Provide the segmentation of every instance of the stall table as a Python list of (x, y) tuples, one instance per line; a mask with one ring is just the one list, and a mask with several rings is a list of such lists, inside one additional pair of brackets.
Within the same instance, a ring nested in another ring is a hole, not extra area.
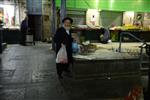
[[(139, 29), (137, 30), (138, 29), (134, 30), (130, 29), (132, 30), (128, 30), (114, 29), (110, 29), (110, 32), (112, 41), (119, 42), (120, 34), (122, 32), (128, 32), (141, 39), (145, 41), (150, 42), (150, 30), (142, 30)], [(123, 39), (124, 42), (140, 42), (131, 37), (127, 35), (125, 35)]]

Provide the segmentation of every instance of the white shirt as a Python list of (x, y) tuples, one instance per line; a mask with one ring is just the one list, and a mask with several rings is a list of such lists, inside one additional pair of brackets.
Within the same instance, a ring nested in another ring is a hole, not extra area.
[(68, 34), (69, 36), (70, 34), (69, 30), (66, 30), (66, 31)]
[(69, 30), (67, 30), (64, 26), (63, 24), (63, 26), (68, 34), (69, 36), (70, 34)]

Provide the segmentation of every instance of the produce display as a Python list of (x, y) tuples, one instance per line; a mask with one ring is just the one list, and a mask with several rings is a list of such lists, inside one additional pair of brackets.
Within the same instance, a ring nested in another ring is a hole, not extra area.
[(138, 30), (141, 31), (139, 30), (144, 31), (149, 31), (150, 29), (149, 27), (141, 27), (133, 25), (127, 25), (125, 26), (118, 26), (110, 28), (110, 30)]
[(84, 45), (86, 44), (81, 44), (80, 49), (81, 53), (80, 51), (80, 54), (84, 54), (82, 55), (94, 52), (99, 48), (94, 44), (90, 44)]

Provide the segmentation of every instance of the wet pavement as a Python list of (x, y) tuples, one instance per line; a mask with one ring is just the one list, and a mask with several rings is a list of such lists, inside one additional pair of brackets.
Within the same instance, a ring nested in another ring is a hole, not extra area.
[[(94, 93), (88, 91), (86, 86), (83, 85), (79, 86), (80, 84), (79, 83), (85, 84), (83, 83), (88, 81), (82, 81), (78, 82), (78, 83), (71, 78), (66, 77), (65, 76), (63, 80), (59, 80), (57, 77), (55, 66), (55, 55), (54, 51), (50, 50), (51, 46), (50, 44), (39, 43), (34, 46), (28, 46), (12, 45), (8, 45), (7, 49), (5, 50), (1, 56), (0, 64), (0, 100), (123, 100), (121, 97), (112, 99), (103, 99), (98, 97), (104, 97), (99, 93), (92, 92)], [(110, 81), (108, 80), (104, 80), (103, 84), (102, 82), (103, 87), (109, 85), (105, 85), (105, 81)], [(96, 84), (96, 86), (100, 85), (101, 84)], [(77, 83), (78, 85), (75, 84)]]
[(0, 100), (68, 100), (66, 95), (57, 77), (56, 73), (54, 57), (54, 52), (49, 50), (50, 46), (50, 44), (38, 44), (35, 46), (25, 46), (15, 45), (11, 45), (5, 50), (1, 56), (0, 76)]

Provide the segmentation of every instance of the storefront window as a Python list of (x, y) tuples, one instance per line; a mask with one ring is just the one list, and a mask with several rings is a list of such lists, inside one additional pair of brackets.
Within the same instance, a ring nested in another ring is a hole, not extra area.
[(7, 28), (14, 26), (19, 26), (19, 6), (18, 5), (13, 3), (9, 3), (5, 4), (6, 3), (0, 3), (0, 21), (3, 23), (4, 27), (9, 27)]
[(3, 23), (3, 22), (4, 16), (3, 18), (4, 15), (3, 8), (0, 7), (0, 25), (4, 24)]

